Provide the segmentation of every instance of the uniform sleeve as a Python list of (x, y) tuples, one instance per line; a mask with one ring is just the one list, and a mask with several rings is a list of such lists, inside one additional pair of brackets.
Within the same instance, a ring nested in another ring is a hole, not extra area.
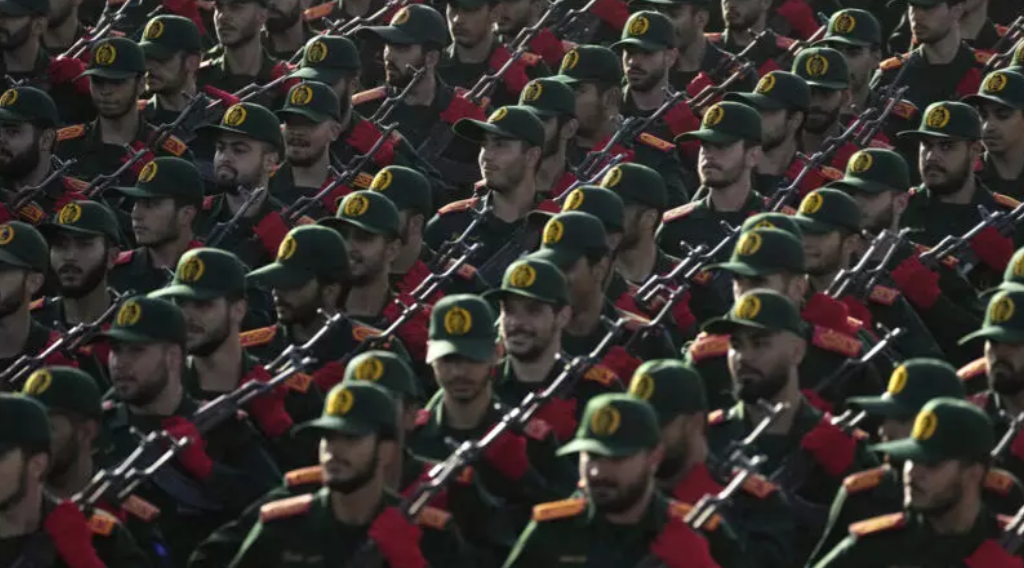
[(196, 549), (189, 558), (188, 568), (223, 568), (240, 549), (253, 527), (259, 523), (260, 508), (265, 504), (277, 500), (287, 498), (290, 494), (285, 488), (276, 488), (253, 503), (237, 518), (214, 531), (211, 535), (198, 545)]
[(127, 529), (118, 522), (109, 536), (94, 539), (94, 546), (98, 555), (107, 568), (147, 568), (152, 565), (149, 560), (139, 547)]
[(274, 462), (257, 441), (257, 434), (245, 423), (238, 422), (230, 425), (232, 430), (225, 433), (232, 439), (224, 441), (231, 445), (218, 454), (212, 455), (214, 463), (211, 477), (207, 481), (207, 486), (229, 507), (241, 511), (254, 501), (274, 488), (280, 482), (281, 474)]

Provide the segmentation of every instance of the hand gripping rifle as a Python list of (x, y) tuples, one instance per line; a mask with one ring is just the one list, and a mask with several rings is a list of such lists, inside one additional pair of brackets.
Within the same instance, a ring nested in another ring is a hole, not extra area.
[[(757, 464), (761, 461), (755, 456), (749, 455), (756, 442), (782, 417), (782, 413), (790, 407), (790, 403), (782, 402), (772, 404), (764, 400), (759, 400), (757, 404), (767, 414), (743, 440), (730, 442), (724, 453), (726, 457), (717, 468), (721, 476), (725, 478), (731, 478), (737, 468), (747, 471), (747, 478), (757, 469)], [(701, 506), (696, 506), (690, 513), (696, 517), (700, 515), (705, 518), (697, 526), (702, 526), (715, 511), (703, 516), (700, 512)]]
[(785, 52), (776, 56), (773, 60), (780, 69), (787, 70), (791, 69), (793, 61), (795, 61), (800, 52), (822, 39), (828, 33), (828, 22), (829, 18), (822, 12), (817, 12), (816, 16), (820, 26), (815, 33), (806, 39), (794, 41)]
[(208, 111), (212, 102), (211, 98), (201, 91), (199, 91), (190, 97), (189, 102), (172, 122), (160, 125), (154, 132), (147, 145), (156, 152), (170, 136), (175, 135), (186, 142), (193, 139), (196, 129), (214, 120), (214, 113)]
[(942, 260), (948, 257), (953, 257), (959, 260), (958, 268), (962, 275), (966, 274), (972, 270), (978, 262), (977, 258), (970, 245), (971, 240), (977, 235), (991, 226), (1003, 236), (1007, 236), (1015, 226), (1020, 225), (1025, 215), (1025, 204), (1020, 204), (1011, 211), (1001, 211), (987, 212), (984, 207), (979, 206), (979, 211), (983, 218), (979, 223), (961, 236), (946, 235), (937, 245), (919, 255), (919, 261), (925, 266), (934, 270), (940, 266)]
[[(344, 36), (348, 36), (358, 29), (362, 27), (374, 24), (393, 11), (397, 11), (408, 4), (410, 0), (388, 0), (380, 9), (366, 16), (356, 16), (346, 20), (340, 18), (332, 21), (319, 35)], [(303, 49), (301, 49), (288, 60), (291, 65), (297, 63), (302, 59)]]
[(498, 70), (492, 73), (485, 73), (464, 96), (476, 106), (484, 105), (508, 71), (529, 51), (529, 42), (543, 29), (546, 22), (551, 16), (554, 6), (548, 9), (536, 24), (522, 29), (508, 46), (509, 57)]
[[(874, 137), (881, 131), (894, 108), (904, 100), (903, 98), (909, 87), (904, 85), (910, 68), (914, 66), (922, 56), (919, 51), (914, 51), (903, 57), (903, 64), (894, 79), (881, 92), (877, 102), (879, 109), (870, 119), (866, 119), (851, 142), (859, 148), (867, 147)], [(878, 75), (875, 82), (869, 87), (872, 92), (878, 88), (878, 82), (883, 75)]]
[(732, 248), (734, 242), (739, 234), (739, 229), (731, 227), (725, 222), (721, 222), (728, 234), (721, 241), (709, 250), (705, 244), (692, 248), (684, 242), (680, 244), (688, 251), (687, 255), (669, 272), (663, 275), (653, 274), (637, 289), (634, 295), (642, 304), (649, 304), (658, 293), (668, 290), (689, 288), (691, 280), (709, 264), (714, 263), (722, 251)]
[(564, 202), (572, 191), (584, 185), (588, 185), (600, 182), (609, 171), (621, 163), (626, 159), (626, 154), (618, 153), (601, 162), (603, 164), (600, 169), (596, 172), (591, 177), (583, 179), (576, 179), (558, 196), (553, 199), (553, 201), (560, 204)]
[(234, 215), (226, 222), (216, 224), (207, 237), (204, 246), (212, 248), (216, 248), (225, 237), (230, 234), (252, 208), (267, 192), (267, 188), (262, 186), (251, 190), (239, 187), (239, 192), (245, 195), (245, 199)]
[(442, 272), (450, 260), (468, 253), (472, 247), (468, 242), (475, 229), (485, 221), (487, 215), (493, 208), (490, 191), (481, 198), (480, 205), (472, 211), (472, 219), (463, 232), (457, 237), (442, 244), (436, 252), (430, 263), (431, 272)]
[[(887, 330), (881, 339), (859, 358), (855, 359), (848, 358), (828, 376), (813, 388), (813, 392), (820, 394), (824, 393), (834, 386), (843, 384), (858, 372), (872, 364), (879, 356), (888, 352), (895, 341), (906, 333), (906, 328), (897, 327), (891, 330)], [(855, 412), (846, 412), (832, 423), (843, 428), (852, 428), (864, 418)], [(893, 360), (900, 360), (894, 356), (887, 354)]]
[(1013, 443), (1016, 437), (1022, 432), (1023, 426), (1023, 420), (1025, 420), (1025, 415), (1020, 414), (1012, 420), (1009, 426), (1008, 430), (991, 452), (991, 457), (995, 459), (1002, 455)]
[(982, 71), (983, 76), (994, 70), (1003, 68), (1008, 66), (1013, 57), (1015, 52), (1022, 41), (1023, 29), (1023, 24), (1025, 24), (1025, 16), (1020, 15), (1008, 28), (1007, 32), (1001, 36), (997, 43), (990, 49), (994, 54), (987, 62)]
[[(841, 300), (848, 295), (852, 295), (863, 301), (869, 296), (881, 277), (888, 272), (887, 268), (902, 241), (910, 230), (906, 228), (895, 234), (885, 229), (876, 236), (857, 264), (853, 268), (841, 270), (830, 284), (825, 293), (830, 297), (836, 300)], [(881, 261), (876, 261), (880, 254), (882, 255)]]
[(13, 213), (17, 213), (25, 206), (32, 202), (35, 198), (45, 191), (47, 186), (60, 177), (71, 167), (78, 161), (72, 158), (66, 161), (62, 161), (54, 155), (51, 158), (52, 169), (50, 174), (43, 180), (38, 185), (20, 190), (11, 204), (10, 209)]
[(87, 197), (94, 200), (98, 200), (102, 198), (103, 193), (111, 186), (119, 181), (120, 177), (140, 162), (146, 155), (152, 153), (148, 147), (143, 147), (137, 150), (133, 149), (129, 144), (122, 145), (128, 155), (127, 159), (120, 167), (108, 174), (101, 174), (95, 177), (82, 192)]

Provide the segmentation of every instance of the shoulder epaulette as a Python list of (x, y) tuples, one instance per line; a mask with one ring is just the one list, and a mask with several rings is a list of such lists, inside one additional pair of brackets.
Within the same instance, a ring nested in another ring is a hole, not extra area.
[(425, 425), (430, 422), (431, 416), (430, 410), (425, 409), (421, 409), (417, 411), (415, 422), (415, 427), (421, 427)]
[(762, 475), (756, 474), (752, 474), (743, 483), (742, 488), (745, 492), (760, 499), (764, 499), (775, 492), (779, 489), (778, 485), (770, 481)]
[(726, 419), (726, 413), (723, 409), (718, 409), (708, 414), (707, 423), (709, 425), (717, 425), (723, 423)]
[(387, 88), (383, 86), (360, 92), (352, 96), (351, 101), (352, 105), (354, 106), (377, 100), (383, 98), (387, 95)]
[(28, 203), (20, 208), (18, 211), (19, 216), (23, 219), (29, 221), (30, 224), (37, 225), (45, 219), (47, 215), (45, 211), (35, 203)]
[(476, 205), (480, 198), (473, 197), (453, 202), (439, 209), (438, 213), (439, 215), (453, 212), (462, 211), (469, 209)]
[(369, 337), (379, 336), (382, 332), (378, 329), (367, 326), (355, 325), (352, 329), (352, 337), (357, 341), (362, 341)]
[(314, 494), (306, 494), (271, 502), (264, 505), (260, 508), (260, 521), (264, 523), (275, 520), (297, 516), (308, 512), (315, 498)]
[(582, 498), (572, 498), (563, 500), (536, 505), (533, 509), (533, 515), (532, 517), (535, 522), (541, 522), (570, 517), (577, 516), (584, 512), (587, 508), (587, 500)]
[(188, 149), (187, 145), (180, 139), (172, 135), (168, 135), (161, 145), (161, 149), (162, 149), (175, 156), (182, 156)]
[(610, 386), (616, 382), (618, 378), (616, 374), (610, 369), (604, 366), (605, 365), (596, 364), (589, 369), (584, 375), (583, 379), (595, 382), (607, 387)]
[(716, 357), (720, 357), (726, 355), (729, 349), (730, 339), (729, 335), (712, 335), (702, 332), (689, 347), (688, 351), (691, 357), (692, 361), (697, 362)]
[(871, 534), (904, 527), (908, 521), (905, 513), (894, 513), (877, 517), (852, 524), (849, 529), (851, 533), (856, 536), (861, 537)]
[(519, 59), (529, 66), (535, 66), (541, 59), (539, 55), (529, 52), (523, 52)]
[(202, 209), (208, 211), (212, 209), (215, 202), (216, 195), (209, 195), (204, 198), (202, 204)]
[(88, 525), (91, 532), (96, 535), (103, 536), (110, 536), (118, 523), (115, 517), (109, 513), (100, 509), (96, 509), (92, 515), (88, 520)]
[(1018, 200), (1002, 194), (993, 192), (993, 196), (994, 200), (1000, 205), (1007, 208), (1012, 209), (1016, 208), (1020, 203)]
[(904, 119), (911, 119), (918, 111), (918, 107), (909, 101), (905, 100), (902, 100), (895, 104), (890, 113)]
[(904, 64), (904, 58), (898, 57), (892, 57), (885, 60), (880, 63), (880, 69), (887, 70), (896, 69), (900, 67)]
[(307, 9), (303, 11), (303, 19), (307, 22), (319, 20), (331, 14), (337, 5), (337, 2), (327, 2)]
[(115, 265), (122, 265), (127, 264), (131, 262), (134, 256), (134, 250), (127, 250), (119, 253), (115, 261)]
[(979, 50), (975, 50), (975, 58), (977, 62), (983, 65), (987, 64), (991, 58), (993, 54), (985, 51)]
[(85, 134), (85, 124), (79, 124), (62, 128), (57, 131), (57, 142), (79, 138)]
[(62, 180), (65, 189), (77, 192), (81, 192), (88, 188), (90, 183), (71, 176), (64, 176)]
[(815, 326), (812, 339), (813, 345), (825, 350), (839, 353), (847, 357), (852, 358), (858, 356), (861, 351), (862, 344), (858, 339), (834, 330), (820, 326)]
[(876, 303), (888, 306), (893, 306), (900, 296), (900, 292), (896, 289), (881, 285), (876, 285), (872, 290), (869, 296), (870, 300)]
[(425, 506), (418, 515), (416, 520), (418, 525), (439, 530), (443, 530), (452, 519), (452, 514), (440, 508), (429, 506)]
[(992, 492), (1005, 496), (1009, 494), (1015, 485), (1015, 480), (1010, 474), (1002, 470), (990, 470), (987, 475), (984, 481), (984, 488)]
[(689, 215), (699, 205), (695, 201), (675, 208), (665, 212), (662, 218), (663, 223), (671, 222)]
[(831, 181), (837, 181), (844, 178), (845, 173), (838, 169), (828, 166), (820, 166), (820, 174), (825, 178)]
[(873, 138), (868, 142), (868, 146), (871, 148), (890, 150), (892, 150), (893, 146), (882, 140)]
[(986, 372), (986, 367), (987, 363), (985, 358), (980, 358), (964, 366), (957, 371), (958, 377), (964, 381), (966, 381), (977, 377)]
[(34, 311), (39, 309), (44, 306), (46, 302), (46, 297), (42, 298), (39, 298), (30, 302), (29, 309), (30, 311)]
[(268, 327), (259, 328), (240, 333), (239, 335), (241, 346), (245, 348), (265, 345), (271, 342), (275, 337), (277, 333), (277, 326), (266, 326)]
[(667, 141), (648, 133), (641, 133), (636, 139), (638, 142), (665, 152), (673, 150), (676, 146), (671, 142)]
[[(668, 511), (670, 517), (681, 520), (688, 516), (694, 507), (691, 504), (675, 501), (670, 503)], [(711, 532), (715, 531), (722, 523), (722, 517), (717, 514), (713, 514), (699, 529), (704, 531)]]
[(843, 488), (849, 494), (857, 493), (877, 487), (882, 481), (890, 469), (885, 466), (881, 466), (876, 468), (852, 474), (846, 477), (843, 481)]
[(776, 34), (776, 46), (781, 49), (788, 50), (792, 47), (796, 40), (788, 37), (783, 36)]
[(538, 441), (543, 441), (551, 433), (552, 427), (544, 420), (537, 418), (533, 418), (528, 421), (523, 430), (523, 431), (528, 437)]
[(127, 499), (122, 502), (121, 507), (125, 511), (142, 520), (148, 522), (152, 522), (160, 513), (160, 509), (149, 502), (135, 495), (130, 495)]
[(303, 485), (318, 484), (322, 483), (323, 479), (323, 468), (320, 466), (309, 467), (293, 470), (286, 473), (284, 477), (285, 485), (289, 487), (294, 487)]

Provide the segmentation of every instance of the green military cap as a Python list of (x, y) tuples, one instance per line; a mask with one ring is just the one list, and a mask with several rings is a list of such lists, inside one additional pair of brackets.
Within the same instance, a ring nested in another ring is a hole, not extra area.
[(348, 256), (344, 240), (338, 232), (327, 227), (316, 225), (304, 225), (291, 229), (279, 246), (275, 261), (248, 273), (246, 277), (247, 283), (268, 286), (272, 288), (289, 289), (298, 288), (319, 277), (325, 277), (335, 282), (346, 279), (349, 273)]
[(870, 397), (852, 397), (848, 403), (874, 417), (888, 418), (903, 421), (913, 420), (928, 401), (942, 397), (963, 399), (967, 396), (963, 382), (958, 376), (956, 370), (948, 363), (939, 359), (919, 358), (907, 360), (892, 372), (885, 393), (880, 396)]
[(552, 78), (567, 84), (574, 84), (582, 82), (596, 82), (614, 86), (619, 86), (623, 76), (622, 66), (619, 57), (610, 49), (602, 46), (592, 45), (581, 45), (570, 50), (564, 55), (559, 68), (559, 74)]
[(273, 112), (262, 106), (252, 103), (244, 103), (234, 104), (226, 110), (219, 124), (200, 127), (201, 130), (213, 131), (240, 135), (270, 144), (277, 150), (282, 150), (284, 145), (279, 121)]
[(145, 165), (139, 172), (136, 185), (131, 187), (120, 187), (115, 189), (119, 192), (134, 198), (178, 198), (187, 203), (200, 204), (203, 200), (204, 185), (198, 169), (191, 161), (173, 157), (160, 157), (154, 159)]
[(605, 457), (627, 457), (657, 447), (660, 442), (660, 432), (657, 418), (654, 410), (649, 403), (626, 394), (612, 393), (595, 396), (589, 401), (573, 440), (559, 449), (557, 455), (562, 456), (583, 452)]
[(704, 383), (700, 374), (691, 366), (679, 360), (665, 359), (648, 361), (636, 368), (627, 391), (631, 396), (648, 402), (654, 409), (662, 426), (680, 415), (707, 412), (709, 408)]
[(359, 71), (361, 67), (360, 55), (354, 43), (348, 38), (339, 36), (319, 35), (309, 40), (304, 47), (303, 56), (298, 69), (292, 73), (290, 77), (322, 82), (333, 86), (338, 80), (352, 75)]
[(18, 221), (10, 221), (0, 225), (0, 270), (13, 268), (45, 273), (49, 267), (49, 248), (42, 234), (34, 226)]
[(757, 228), (741, 234), (728, 262), (709, 265), (708, 270), (719, 269), (733, 274), (751, 278), (767, 276), (784, 272), (802, 274), (805, 270), (803, 244), (794, 234), (780, 229)]
[(562, 269), (568, 268), (580, 259), (590, 253), (603, 255), (609, 253), (606, 242), (607, 234), (601, 221), (591, 214), (577, 211), (571, 211), (558, 214), (546, 223), (542, 232), (542, 240), (540, 249), (529, 256), (549, 261)]
[(1019, 248), (1015, 253), (1005, 269), (1003, 284), (1023, 284), (1023, 272), (1025, 272), (1023, 253), (1024, 249)]
[(944, 461), (957, 460), (988, 462), (994, 443), (993, 423), (982, 410), (967, 401), (951, 398), (938, 398), (927, 403), (916, 417), (910, 438), (874, 445), (872, 450), (888, 454), (891, 458), (928, 464), (937, 464)]
[(0, 0), (0, 15), (15, 17), (45, 17), (49, 15), (51, 3), (47, 0)]
[(635, 204), (653, 208), (661, 212), (668, 208), (668, 194), (664, 178), (654, 170), (644, 165), (635, 163), (624, 163), (616, 166), (609, 170), (602, 179), (599, 185), (615, 192), (622, 200), (624, 205)]
[(94, 379), (88, 374), (76, 368), (63, 366), (50, 366), (39, 369), (30, 375), (21, 393), (36, 400), (52, 411), (71, 411), (90, 419), (101, 420), (103, 414), (101, 393)]
[(711, 320), (703, 326), (702, 331), (711, 334), (730, 334), (739, 328), (751, 328), (769, 331), (784, 331), (799, 335), (803, 335), (804, 327), (798, 308), (786, 297), (774, 291), (766, 289), (756, 289), (746, 293), (737, 299), (733, 307), (725, 316)]
[(529, 82), (520, 94), (519, 105), (527, 108), (543, 119), (554, 117), (574, 117), (576, 112), (575, 95), (570, 87), (560, 81), (550, 78), (539, 78)]
[(418, 171), (407, 167), (393, 165), (384, 168), (377, 172), (370, 185), (369, 190), (380, 193), (389, 199), (400, 212), (408, 210), (429, 217), (434, 213), (430, 183), (424, 175)]
[(722, 145), (745, 141), (752, 142), (760, 145), (762, 141), (762, 120), (757, 111), (748, 105), (735, 102), (725, 101), (714, 105), (705, 112), (700, 129), (677, 136), (673, 141), (678, 142), (696, 140)]
[(317, 123), (326, 122), (332, 120), (339, 121), (339, 115), (340, 101), (333, 88), (321, 82), (312, 81), (300, 83), (291, 87), (286, 98), (284, 106), (274, 114), (283, 120), (292, 115), (298, 115)]
[(741, 235), (755, 229), (778, 229), (786, 232), (798, 239), (803, 239), (803, 232), (792, 216), (784, 213), (772, 212), (766, 212), (753, 215), (747, 218), (741, 226)]
[(378, 350), (372, 350), (360, 354), (350, 360), (346, 367), (343, 382), (364, 381), (369, 381), (385, 389), (397, 399), (416, 400), (421, 397), (420, 385), (414, 373), (404, 358), (390, 351)]
[(195, 23), (188, 18), (176, 15), (162, 15), (152, 18), (145, 27), (139, 45), (143, 52), (145, 57), (160, 61), (167, 61), (178, 53), (199, 53), (203, 50), (199, 30)]
[(910, 175), (907, 162), (901, 155), (891, 150), (883, 149), (870, 148), (856, 151), (848, 160), (844, 177), (840, 180), (827, 184), (827, 188), (839, 189), (845, 191), (854, 191), (872, 194), (878, 194), (890, 191), (899, 192), (906, 192), (910, 186)]
[(973, 141), (981, 139), (982, 120), (977, 110), (973, 107), (967, 104), (959, 102), (938, 102), (932, 104), (926, 109), (918, 129), (899, 132), (898, 137), (919, 139), (923, 137), (940, 138), (952, 138)]
[(49, 450), (51, 442), (51, 427), (45, 407), (37, 401), (29, 397), (19, 394), (0, 393), (0, 456), (4, 455), (9, 451), (16, 448), (25, 446), (35, 448)]
[(480, 296), (469, 294), (457, 294), (446, 296), (438, 301), (432, 309), (430, 317), (426, 361), (429, 364), (438, 359), (451, 355), (457, 355), (481, 362), (487, 361), (495, 355), (497, 335), (494, 324), (496, 318), (490, 305)]
[(672, 23), (665, 15), (652, 11), (642, 11), (632, 14), (623, 28), (620, 40), (612, 45), (611, 49), (619, 49), (629, 47), (637, 47), (648, 52), (655, 52), (675, 47), (675, 34)]
[(491, 290), (484, 294), (484, 298), (502, 298), (509, 295), (520, 296), (555, 305), (568, 305), (568, 285), (564, 275), (558, 267), (548, 261), (528, 256), (514, 262), (506, 269), (500, 288)]
[(61, 123), (56, 106), (49, 94), (35, 87), (19, 86), (7, 90), (0, 97), (0, 122), (12, 122), (17, 123), (28, 122), (45, 127), (55, 127)]
[(105, 39), (92, 47), (91, 57), (84, 75), (93, 76), (114, 80), (123, 80), (143, 75), (146, 71), (144, 54), (140, 46), (128, 38), (116, 38)]
[(980, 329), (962, 338), (959, 343), (963, 344), (976, 339), (985, 339), (1000, 343), (1019, 344), (1023, 342), (1023, 321), (1022, 312), (1025, 307), (1024, 290), (1020, 285), (1006, 284), (990, 298), (983, 324)]
[[(576, 211), (590, 214), (598, 218), (602, 223), (607, 234), (623, 232), (624, 228), (624, 203), (621, 197), (612, 191), (603, 187), (591, 185), (584, 185), (574, 189), (568, 194), (562, 204), (561, 212)], [(528, 214), (528, 219), (533, 223), (542, 226), (555, 215), (551, 213), (542, 211), (534, 211)]]
[(1023, 64), (1025, 61), (1025, 44), (1019, 43), (1013, 54), (1011, 62), (1009, 66), (1010, 68), (1015, 70), (1020, 73), (1022, 72)]
[(169, 286), (150, 293), (148, 297), (161, 298), (178, 298), (201, 301), (222, 298), (239, 298), (245, 296), (245, 267), (238, 257), (225, 250), (210, 248), (196, 248), (186, 252), (180, 258), (172, 281)]
[(356, 227), (373, 234), (397, 238), (400, 233), (400, 224), (399, 213), (395, 205), (383, 193), (367, 190), (352, 192), (340, 202), (334, 217), (319, 220), (318, 223), (339, 231), (347, 227)]
[(860, 208), (855, 200), (847, 194), (837, 189), (823, 189), (813, 191), (806, 195), (800, 204), (795, 220), (805, 234), (820, 235), (840, 230), (844, 230), (855, 233), (860, 231), (861, 227), (862, 216)]
[(830, 18), (825, 36), (815, 44), (858, 46), (862, 47), (877, 46), (882, 44), (882, 33), (880, 23), (873, 14), (864, 10), (856, 9), (844, 9), (834, 13)]
[(760, 111), (771, 111), (786, 110), (807, 111), (810, 106), (811, 92), (807, 82), (797, 75), (783, 71), (773, 71), (761, 77), (753, 92), (749, 93), (730, 92), (725, 95), (724, 100), (737, 102), (745, 104)]
[(484, 137), (488, 133), (505, 138), (509, 138), (524, 141), (530, 146), (539, 147), (544, 146), (545, 138), (544, 127), (536, 115), (526, 107), (516, 106), (505, 106), (497, 109), (484, 121), (465, 118), (459, 119), (453, 126), (453, 131), (458, 135), (477, 144), (483, 143)]
[(399, 422), (394, 398), (385, 388), (367, 381), (349, 381), (334, 386), (328, 393), (321, 417), (300, 425), (295, 432), (312, 430), (322, 434), (332, 432), (361, 437), (376, 434), (387, 439), (392, 439), (398, 434)]
[(425, 44), (444, 46), (449, 43), (449, 34), (445, 18), (436, 10), (426, 5), (418, 4), (412, 4), (401, 9), (393, 16), (388, 26), (373, 26), (360, 29), (358, 33), (376, 36), (385, 43), (402, 45)]
[(100, 333), (98, 337), (104, 337), (112, 341), (131, 344), (169, 343), (184, 346), (186, 342), (187, 331), (183, 314), (177, 306), (165, 299), (142, 296), (134, 296), (124, 301), (119, 308), (112, 324), (108, 329)]
[(105, 236), (112, 242), (117, 243), (120, 238), (118, 222), (113, 212), (106, 206), (98, 202), (86, 200), (68, 202), (47, 222), (39, 226), (39, 232), (49, 239), (59, 233), (69, 233), (88, 236)]
[(832, 90), (843, 90), (848, 88), (850, 83), (850, 72), (845, 56), (837, 50), (827, 47), (810, 47), (800, 51), (792, 65), (791, 71), (806, 81), (809, 86)]
[(1022, 85), (1025, 80), (1020, 73), (1005, 69), (996, 71), (988, 74), (980, 86), (977, 94), (964, 97), (963, 101), (969, 104), (978, 105), (984, 102), (992, 102), (1021, 111), (1025, 105), (1025, 90)]

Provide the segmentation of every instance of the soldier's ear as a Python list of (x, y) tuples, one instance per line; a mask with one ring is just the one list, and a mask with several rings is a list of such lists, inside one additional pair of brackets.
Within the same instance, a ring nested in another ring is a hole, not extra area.
[(665, 64), (667, 74), (674, 68), (679, 58), (679, 50), (675, 47), (667, 50), (665, 55), (666, 59)]
[(33, 479), (41, 482), (44, 478), (49, 469), (50, 463), (50, 458), (48, 454), (44, 453), (37, 453), (27, 458), (26, 465), (28, 476)]
[(45, 128), (41, 130), (38, 145), (38, 150), (52, 153), (55, 145), (56, 137), (56, 130), (52, 128)]
[(37, 296), (45, 281), (45, 277), (42, 273), (36, 272), (28, 272), (26, 279), (26, 291), (30, 297), (35, 297)]
[(897, 192), (893, 199), (893, 207), (894, 215), (899, 218), (906, 210), (908, 206), (910, 197), (910, 193), (906, 191)]
[(185, 68), (188, 72), (194, 73), (198, 71), (199, 65), (201, 61), (201, 55), (197, 53), (198, 54), (185, 54), (183, 57), (183, 64)]
[(575, 138), (579, 127), (579, 122), (575, 117), (569, 119), (560, 127), (559, 134), (560, 138), (567, 141)]
[(800, 364), (805, 357), (807, 349), (807, 342), (802, 338), (796, 335), (791, 336), (792, 343), (791, 347), (795, 364)]
[(440, 58), (440, 51), (436, 49), (431, 49), (424, 54), (424, 65), (428, 71), (433, 71), (437, 66), (439, 62)]

